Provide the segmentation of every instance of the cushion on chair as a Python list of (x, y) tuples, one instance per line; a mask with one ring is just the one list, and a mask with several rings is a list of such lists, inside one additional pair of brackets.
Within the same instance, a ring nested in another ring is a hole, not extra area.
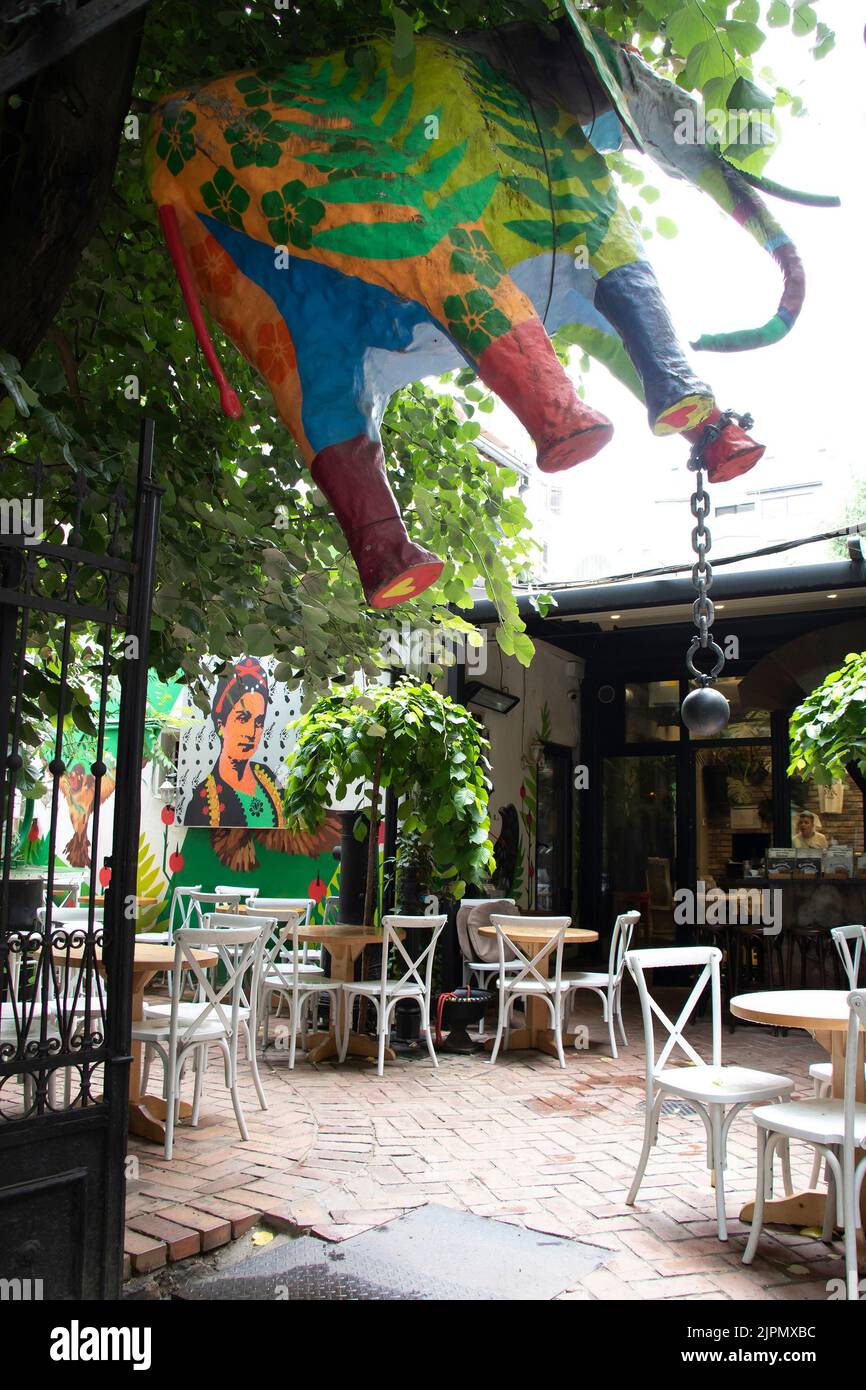
[(495, 936), (489, 937), (480, 935), (478, 928), (489, 924), (492, 914), (507, 915), (517, 915), (517, 909), (512, 901), (499, 899), (492, 899), (471, 907), (461, 907), (457, 914), (457, 929), (461, 950), (464, 957), (482, 965), (487, 962), (491, 967), (498, 965), (498, 944)]
[(696, 1066), (669, 1067), (655, 1073), (654, 1078), (657, 1087), (684, 1097), (708, 1103), (731, 1104), (777, 1098), (791, 1093), (795, 1087), (793, 1081), (783, 1076), (735, 1066)]
[[(152, 1017), (132, 1022), (132, 1041), (144, 1042), (169, 1040), (171, 1031), (169, 1018)], [(227, 1036), (226, 1029), (212, 1012), (194, 1032), (185, 1038), (181, 1034), (181, 1039), (187, 1046), (196, 1042), (216, 1041)], [(187, 1028), (189, 1020), (182, 1027)]]

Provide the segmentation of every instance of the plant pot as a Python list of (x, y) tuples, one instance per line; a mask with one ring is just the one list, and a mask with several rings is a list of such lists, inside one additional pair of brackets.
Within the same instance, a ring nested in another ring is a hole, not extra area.
[(493, 996), (490, 992), (475, 989), (469, 990), (461, 988), (440, 995), (437, 1000), (436, 1015), (441, 1027), (450, 1029), (448, 1035), (438, 1046), (441, 1051), (460, 1053), (470, 1053), (483, 1050), (483, 1044), (469, 1037), (467, 1027), (480, 1023)]

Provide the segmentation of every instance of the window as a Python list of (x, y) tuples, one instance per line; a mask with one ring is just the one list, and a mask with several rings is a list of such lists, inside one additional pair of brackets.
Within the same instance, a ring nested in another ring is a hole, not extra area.
[(627, 743), (638, 743), (652, 741), (676, 741), (680, 738), (679, 682), (674, 680), (627, 684), (625, 688), (625, 735)]

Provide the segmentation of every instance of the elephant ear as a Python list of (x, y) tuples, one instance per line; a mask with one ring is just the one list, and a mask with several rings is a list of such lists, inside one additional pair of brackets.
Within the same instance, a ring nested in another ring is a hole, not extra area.
[(629, 110), (627, 97), (617, 76), (617, 68), (611, 43), (606, 37), (591, 29), (581, 15), (574, 0), (564, 0), (566, 13), (580, 40), (584, 52), (620, 121), (639, 150), (643, 150), (643, 141), (639, 130)]

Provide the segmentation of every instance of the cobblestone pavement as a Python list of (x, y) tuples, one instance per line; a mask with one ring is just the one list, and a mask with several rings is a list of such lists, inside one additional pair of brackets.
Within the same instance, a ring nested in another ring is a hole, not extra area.
[[(481, 1056), (441, 1056), (438, 1071), (425, 1060), (388, 1062), (383, 1079), (369, 1063), (309, 1065), (301, 1055), (292, 1073), (285, 1053), (271, 1051), (261, 1069), (270, 1109), (262, 1113), (244, 1064), (242, 1089), (250, 1139), (241, 1143), (215, 1053), (207, 1075), (200, 1127), (179, 1129), (173, 1162), (165, 1163), (159, 1147), (132, 1138), (127, 1220), (131, 1267), (138, 1273), (244, 1234), (254, 1223), (311, 1230), (325, 1240), (339, 1241), (430, 1200), (608, 1248), (610, 1258), (563, 1297), (574, 1299), (826, 1299), (828, 1280), (843, 1275), (841, 1248), (794, 1229), (767, 1230), (752, 1268), (740, 1263), (747, 1233), (737, 1217), (742, 1203), (754, 1196), (755, 1133), (747, 1111), (733, 1123), (728, 1148), (727, 1200), (730, 1240), (718, 1242), (701, 1122), (693, 1115), (664, 1116), (636, 1207), (623, 1202), (642, 1146), (645, 1053), (632, 993), (624, 1009), (629, 1042), (615, 1062), (608, 1055), (607, 1032), (592, 1004), (583, 1008), (579, 1020), (589, 1025), (589, 1049), (568, 1052), (565, 1072), (554, 1059), (535, 1052), (504, 1053), (493, 1067)], [(724, 1060), (789, 1075), (802, 1095), (812, 1094), (807, 1065), (827, 1055), (803, 1032), (776, 1036), (770, 1029), (741, 1026), (724, 1038)], [(804, 1146), (793, 1147), (794, 1189), (807, 1187), (812, 1155)], [(710, 1028), (704, 1019), (689, 1030), (692, 1043), (705, 1052)]]

